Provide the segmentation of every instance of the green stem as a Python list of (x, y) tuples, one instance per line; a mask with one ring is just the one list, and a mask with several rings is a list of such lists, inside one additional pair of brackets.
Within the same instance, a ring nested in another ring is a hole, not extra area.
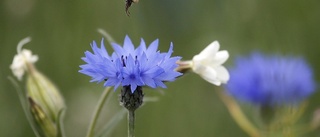
[(135, 118), (135, 114), (134, 110), (128, 110), (128, 137), (134, 137), (134, 130)]
[(90, 125), (88, 129), (87, 136), (85, 137), (93, 137), (94, 135), (94, 129), (96, 125), (96, 123), (100, 114), (101, 111), (104, 104), (107, 99), (108, 96), (110, 92), (109, 92), (111, 88), (112, 87), (107, 87), (103, 92), (103, 93), (99, 101), (97, 107), (96, 105), (95, 111), (91, 120), (91, 121)]
[(241, 110), (239, 105), (230, 97), (225, 95), (224, 93), (220, 92), (218, 93), (220, 97), (226, 106), (229, 111), (230, 114), (239, 126), (247, 133), (252, 137), (260, 137), (259, 131), (258, 130), (247, 118), (243, 113)]

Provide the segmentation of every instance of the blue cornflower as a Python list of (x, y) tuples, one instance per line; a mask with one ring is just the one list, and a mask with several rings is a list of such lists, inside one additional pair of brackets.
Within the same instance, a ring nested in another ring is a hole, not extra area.
[(305, 61), (301, 58), (286, 57), (276, 56), (266, 56), (258, 53), (254, 53), (249, 57), (239, 58), (236, 62), (236, 67), (230, 70), (230, 80), (226, 86), (228, 93), (237, 99), (259, 105), (266, 106), (285, 105), (296, 104), (305, 99), (315, 91), (315, 83), (313, 79), (313, 74), (311, 69)]
[(173, 47), (172, 42), (168, 52), (160, 53), (158, 50), (158, 40), (153, 41), (147, 48), (145, 43), (142, 38), (140, 44), (135, 50), (133, 43), (127, 35), (124, 40), (123, 47), (115, 43), (111, 43), (114, 51), (110, 56), (105, 48), (102, 38), (100, 49), (94, 40), (91, 45), (93, 52), (85, 51), (85, 57), (81, 58), (87, 63), (80, 66), (81, 70), (79, 72), (87, 75), (93, 78), (90, 82), (100, 82), (105, 81), (104, 86), (115, 86), (115, 90), (119, 86), (130, 86), (132, 94), (138, 86), (148, 86), (154, 88), (158, 87), (167, 88), (163, 82), (168, 81), (174, 81), (176, 77), (180, 76), (182, 74), (175, 71), (175, 68), (179, 66), (175, 63), (182, 58), (180, 57), (170, 57), (173, 51)]

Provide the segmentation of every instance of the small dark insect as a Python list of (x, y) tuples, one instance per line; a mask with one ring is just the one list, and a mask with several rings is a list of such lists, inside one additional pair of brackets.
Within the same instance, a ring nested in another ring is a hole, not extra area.
[(131, 7), (132, 3), (136, 3), (140, 0), (126, 0), (125, 10), (128, 17), (130, 15), (129, 8)]
[(134, 0), (126, 0), (125, 10), (128, 17), (130, 14), (129, 10), (128, 12), (130, 6), (132, 5), (133, 1)]

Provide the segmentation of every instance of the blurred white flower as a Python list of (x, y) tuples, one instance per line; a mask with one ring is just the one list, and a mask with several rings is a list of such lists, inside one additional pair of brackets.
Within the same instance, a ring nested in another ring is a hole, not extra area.
[(220, 46), (218, 42), (219, 41), (215, 41), (210, 44), (203, 50), (199, 54), (194, 56), (192, 60), (192, 69), (195, 73), (199, 74), (202, 78), (209, 82), (218, 86), (222, 83), (226, 84), (229, 79), (229, 74), (227, 70), (222, 64), (229, 58), (229, 54), (227, 50), (218, 51)]
[(10, 69), (11, 69), (14, 75), (15, 76), (19, 79), (17, 80), (21, 80), (24, 74), (28, 67), (28, 65), (35, 63), (38, 59), (38, 56), (36, 55), (32, 55), (32, 53), (31, 51), (26, 49), (22, 49), (23, 45), (24, 45), (32, 40), (30, 39), (32, 38), (28, 37), (26, 38), (21, 40), (18, 45), (17, 48), (17, 52), (18, 54), (14, 56), (14, 58), (12, 64), (10, 65)]

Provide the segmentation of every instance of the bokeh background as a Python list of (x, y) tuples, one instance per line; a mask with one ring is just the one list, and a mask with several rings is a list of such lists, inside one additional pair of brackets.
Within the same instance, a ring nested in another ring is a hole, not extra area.
[[(159, 37), (161, 51), (167, 51), (170, 42), (174, 42), (174, 55), (182, 56), (186, 60), (191, 58), (214, 40), (219, 40), (222, 49), (229, 51), (230, 57), (225, 66), (231, 67), (236, 56), (246, 55), (254, 51), (259, 51), (271, 54), (291, 55), (304, 57), (314, 69), (315, 79), (319, 80), (320, 61), (319, 63), (320, 45), (320, 0), (241, 0), (237, 1), (227, 0), (142, 0), (130, 8), (131, 16), (126, 16), (124, 9), (124, 0), (73, 0), (0, 0), (0, 137), (30, 137), (34, 136), (24, 114), (16, 92), (7, 77), (12, 75), (9, 67), (16, 52), (16, 45), (22, 39), (28, 36), (32, 36), (32, 41), (23, 48), (31, 50), (41, 58), (36, 64), (38, 69), (49, 77), (59, 88), (64, 96), (68, 107), (65, 118), (65, 129), (69, 137), (84, 137), (91, 115), (103, 89), (103, 84), (89, 83), (90, 77), (78, 73), (79, 67), (83, 62), (80, 58), (84, 55), (84, 51), (91, 50), (89, 45), (93, 40), (100, 41), (103, 36), (96, 31), (99, 27), (110, 33), (117, 42), (122, 43), (125, 35), (129, 35), (135, 44), (139, 44), (141, 36), (148, 44)], [(168, 89), (146, 89), (145, 94), (149, 97), (157, 97), (159, 101), (148, 103), (136, 112), (136, 137), (175, 137), (179, 136), (190, 137), (207, 136), (226, 137), (243, 137), (247, 136), (231, 118), (225, 106), (217, 96), (215, 91), (224, 89), (210, 84), (194, 74), (189, 74), (168, 85)], [(112, 116), (120, 110), (118, 92), (112, 94), (113, 98), (105, 107), (98, 128), (109, 121)], [(320, 94), (316, 93), (311, 98), (303, 122), (309, 121), (314, 109), (320, 107)], [(127, 136), (125, 117), (116, 127), (110, 136)], [(242, 105), (249, 116), (255, 110), (252, 106)], [(318, 131), (307, 136), (320, 136)], [(110, 52), (110, 45), (105, 42)]]

